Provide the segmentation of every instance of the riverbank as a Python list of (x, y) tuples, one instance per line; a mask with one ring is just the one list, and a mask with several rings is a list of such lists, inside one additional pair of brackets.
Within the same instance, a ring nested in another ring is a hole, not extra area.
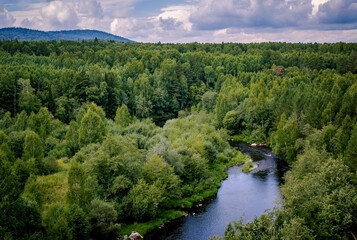
[(230, 141), (240, 141), (248, 143), (253, 145), (254, 146), (269, 146), (269, 138), (267, 139), (262, 139), (256, 140), (258, 139), (253, 139), (249, 136), (241, 135), (232, 135), (234, 136), (230, 136)]
[(280, 179), (277, 173), (280, 170), (275, 157), (270, 148), (263, 146), (251, 146), (251, 144), (243, 142), (234, 141), (229, 144), (238, 150), (254, 163), (259, 165), (258, 169), (247, 174), (242, 172), (242, 167), (234, 166), (227, 169), (228, 178), (221, 182), (221, 186), (216, 195), (196, 204), (192, 209), (187, 209), (188, 215), (169, 222), (162, 228), (158, 228), (146, 234), (146, 240), (183, 240), (188, 239), (203, 240), (216, 235), (222, 237), (229, 221), (238, 221), (242, 215), (245, 222), (254, 220), (254, 216), (259, 216), (264, 213), (266, 209), (271, 209), (276, 206), (274, 202), (281, 196), (279, 187), (280, 185)]
[(187, 210), (191, 209), (195, 204), (204, 200), (217, 194), (218, 191), (221, 186), (221, 181), (225, 180), (228, 176), (226, 169), (233, 166), (237, 166), (241, 165), (245, 163), (249, 160), (248, 156), (244, 155), (239, 151), (237, 151), (234, 157), (227, 163), (218, 163), (211, 165), (211, 171), (215, 172), (216, 178), (212, 187), (203, 191), (194, 194), (188, 197), (180, 199), (175, 199), (165, 202), (164, 206), (167, 210), (162, 211), (157, 219), (152, 220), (148, 222), (131, 224), (125, 225), (124, 223), (121, 227), (120, 236), (129, 235), (133, 231), (139, 232), (143, 237), (149, 232), (164, 226), (167, 223), (173, 220), (187, 215)]

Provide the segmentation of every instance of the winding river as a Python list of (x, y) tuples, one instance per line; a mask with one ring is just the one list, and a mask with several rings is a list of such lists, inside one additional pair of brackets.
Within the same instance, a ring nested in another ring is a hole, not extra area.
[(249, 157), (258, 164), (258, 168), (249, 173), (243, 173), (240, 166), (235, 166), (228, 169), (228, 178), (222, 182), (216, 196), (197, 204), (194, 208), (190, 210), (189, 215), (178, 219), (165, 225), (165, 227), (152, 232), (146, 235), (145, 239), (153, 239), (158, 240), (162, 239), (183, 240), (195, 239), (196, 240), (207, 239), (215, 235), (223, 236), (227, 224), (231, 221), (237, 221), (242, 215), (245, 221), (249, 221), (253, 219), (255, 215), (260, 216), (267, 209), (271, 209), (275, 206), (275, 201), (281, 198), (279, 187), (282, 182), (284, 167), (281, 162), (275, 157), (270, 148), (262, 146), (253, 146), (243, 142), (235, 141), (230, 144)]

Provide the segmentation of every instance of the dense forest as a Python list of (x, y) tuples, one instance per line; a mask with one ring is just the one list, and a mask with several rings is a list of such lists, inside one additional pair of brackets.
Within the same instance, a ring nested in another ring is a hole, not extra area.
[(167, 44), (121, 43), (97, 41), (34, 41), (0, 40), (0, 47), (0, 239), (115, 239), (134, 230), (143, 233), (184, 214), (183, 210), (202, 198), (215, 194), (226, 174), (224, 168), (244, 161), (245, 157), (229, 145), (228, 139), (237, 139), (249, 142), (267, 142), (274, 152), (291, 166), (281, 190), (284, 197), (281, 207), (261, 216), (246, 224), (242, 220), (228, 225), (223, 239), (353, 239), (357, 234), (357, 43), (320, 44), (280, 43), (242, 44), (229, 43), (215, 44)]

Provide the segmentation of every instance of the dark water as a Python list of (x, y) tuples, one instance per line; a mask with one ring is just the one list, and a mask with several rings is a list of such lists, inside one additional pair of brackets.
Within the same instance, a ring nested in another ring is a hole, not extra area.
[(201, 207), (198, 206), (192, 209), (187, 217), (183, 217), (165, 225), (163, 229), (157, 230), (146, 235), (144, 239), (152, 239), (158, 240), (162, 239), (183, 240), (195, 239), (193, 240), (207, 239), (215, 235), (223, 236), (227, 224), (231, 221), (238, 220), (242, 215), (246, 221), (252, 220), (255, 215), (259, 216), (267, 209), (272, 209), (275, 205), (275, 201), (280, 199), (281, 195), (279, 189), (284, 169), (268, 147), (253, 147), (246, 143), (242, 142), (231, 142), (231, 145), (235, 147), (244, 154), (250, 156), (253, 161), (259, 165), (258, 168), (249, 173), (243, 173), (240, 167), (236, 166), (232, 167), (227, 170), (229, 174), (228, 178), (222, 182), (221, 186), (216, 196), (201, 203)]

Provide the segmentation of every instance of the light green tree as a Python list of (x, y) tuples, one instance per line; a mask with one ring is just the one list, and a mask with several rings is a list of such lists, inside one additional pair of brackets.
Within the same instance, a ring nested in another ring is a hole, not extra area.
[(21, 113), (17, 115), (15, 125), (15, 129), (19, 131), (24, 131), (26, 129), (27, 125), (28, 117), (25, 111), (23, 111), (25, 110), (21, 111)]
[(143, 174), (144, 178), (149, 184), (153, 184), (157, 182), (162, 185), (165, 190), (163, 195), (170, 197), (179, 197), (180, 195), (179, 190), (180, 180), (178, 176), (174, 172), (174, 168), (164, 161), (162, 157), (161, 157), (156, 154), (154, 154), (145, 165), (143, 170)]
[(296, 155), (295, 142), (298, 138), (299, 137), (299, 133), (297, 125), (295, 120), (287, 120), (286, 117), (285, 113), (283, 113), (280, 118), (280, 120), (276, 131), (273, 137), (273, 149), (274, 153), (285, 159), (286, 161), (291, 162), (293, 161)]
[(20, 78), (18, 81), (18, 83), (21, 87), (21, 91), (19, 97), (19, 107), (27, 112), (28, 115), (29, 113), (30, 115), (31, 111), (35, 111), (39, 107), (40, 103), (40, 101), (34, 93), (34, 89), (31, 87), (30, 80), (28, 79), (24, 79)]
[(28, 131), (25, 138), (24, 145), (24, 149), (23, 156), (25, 160), (29, 160), (30, 158), (34, 158), (38, 160), (41, 160), (43, 157), (43, 144), (40, 137), (36, 133), (32, 131)]
[(125, 201), (126, 203), (126, 210), (131, 218), (139, 221), (143, 221), (151, 219), (158, 215), (159, 205), (163, 200), (163, 189), (155, 184), (150, 185), (146, 183), (143, 179), (140, 179), (136, 185), (131, 189)]
[(73, 159), (71, 166), (71, 167), (68, 173), (68, 186), (69, 188), (67, 194), (67, 199), (70, 204), (76, 204), (81, 207), (85, 209), (90, 202), (92, 197), (92, 193), (90, 189), (88, 187), (86, 183), (87, 175), (84, 169), (81, 164), (74, 160)]
[(118, 127), (123, 128), (127, 127), (131, 122), (132, 120), (131, 116), (126, 105), (125, 104), (121, 104), (123, 105), (117, 109), (115, 119), (115, 123), (116, 123)]
[(103, 140), (105, 133), (105, 126), (102, 119), (101, 118), (97, 113), (90, 108), (89, 108), (85, 115), (83, 116), (79, 130), (79, 146), (82, 147), (90, 143), (95, 143), (100, 142)]

